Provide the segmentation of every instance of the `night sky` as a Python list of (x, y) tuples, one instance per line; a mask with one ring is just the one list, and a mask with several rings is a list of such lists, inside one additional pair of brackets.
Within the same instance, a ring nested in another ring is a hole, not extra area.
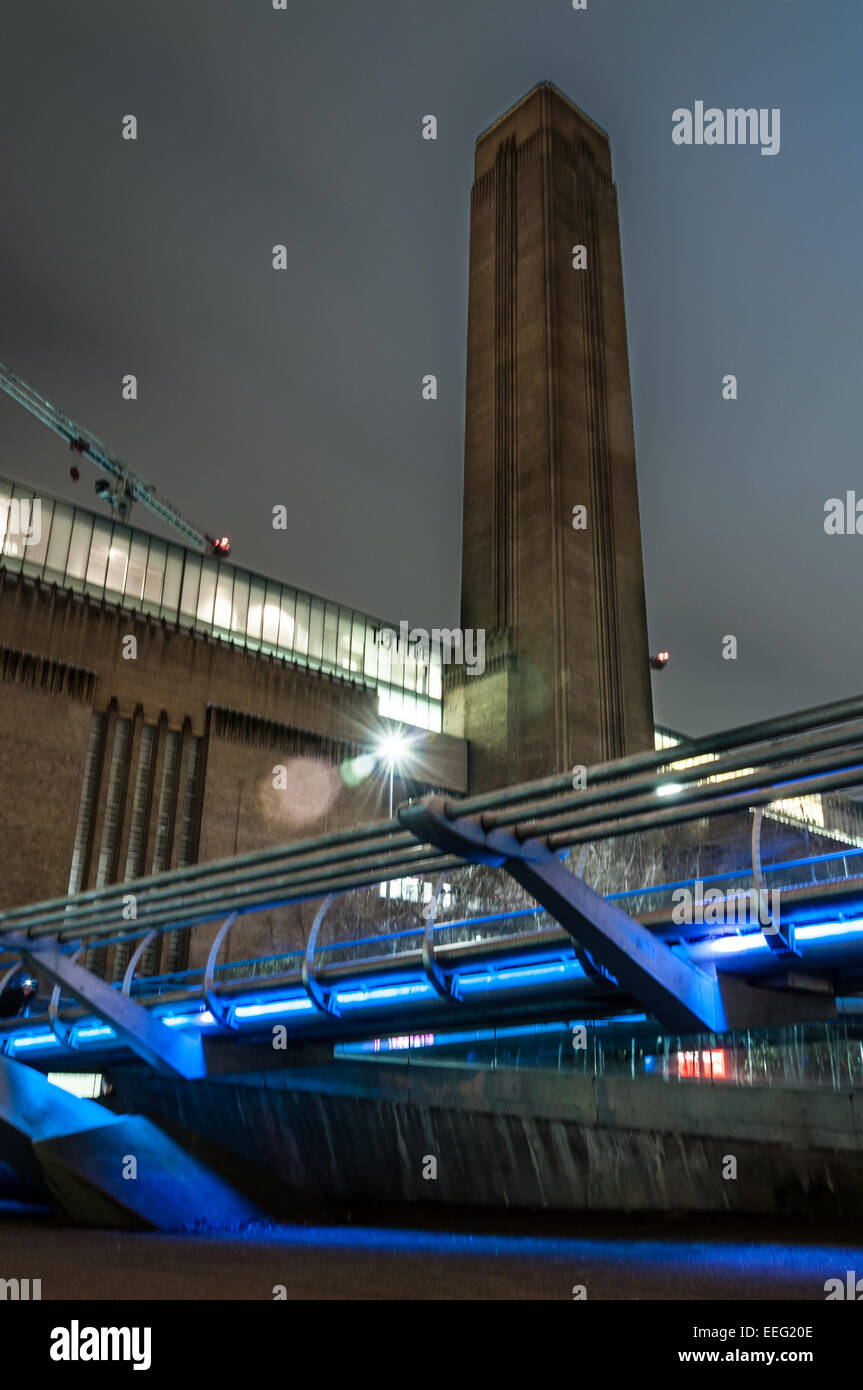
[[(656, 721), (694, 734), (863, 691), (863, 537), (824, 534), (825, 500), (863, 486), (863, 281), (860, 264), (863, 241), (863, 7), (858, 0), (590, 0), (583, 14), (567, 0), (289, 0), (286, 12), (266, 0), (4, 0), (1, 46), (0, 359), (130, 462), (204, 529), (230, 532), (236, 562), (392, 620), (430, 627), (458, 623), (469, 197), (475, 136), (540, 80), (551, 80), (610, 134), (620, 207), (650, 642), (671, 651), (671, 664), (653, 679)], [(64, 445), (0, 395), (0, 472), (93, 507), (95, 470), (86, 462), (75, 486)], [(781, 108), (781, 153), (766, 158), (755, 148), (674, 146), (672, 111), (695, 104)], [(139, 376), (140, 400), (121, 400), (123, 373)], [(138, 142), (120, 139), (123, 115), (139, 118)], [(421, 400), (423, 374), (438, 376), (439, 400)], [(724, 374), (738, 375), (739, 400), (721, 400)], [(437, 115), (438, 141), (421, 140), (421, 117)], [(274, 504), (288, 504), (288, 531), (271, 529)], [(288, 246), (288, 271), (272, 270), (273, 244)], [(722, 660), (723, 635), (738, 636), (739, 660)], [(158, 529), (139, 507), (136, 524)]]

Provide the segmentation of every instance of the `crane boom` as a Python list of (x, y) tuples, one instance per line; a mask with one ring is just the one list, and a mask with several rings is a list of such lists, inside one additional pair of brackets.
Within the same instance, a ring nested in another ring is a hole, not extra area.
[(223, 556), (230, 554), (230, 543), (227, 537), (215, 538), (201, 531), (184, 517), (172, 504), (159, 496), (153, 484), (108, 450), (101, 441), (65, 414), (7, 368), (0, 362), (0, 387), (39, 421), (68, 442), (71, 449), (85, 456), (112, 479), (111, 486), (97, 484), (97, 491), (107, 499), (123, 520), (127, 518), (133, 502), (140, 502), (161, 520), (180, 534), (187, 544), (198, 549)]

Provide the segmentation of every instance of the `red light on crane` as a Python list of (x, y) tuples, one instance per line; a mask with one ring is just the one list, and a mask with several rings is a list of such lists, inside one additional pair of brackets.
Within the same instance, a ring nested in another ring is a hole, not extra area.
[[(126, 521), (134, 503), (141, 503), (157, 515), (161, 522), (171, 527), (181, 535), (184, 543), (198, 550), (221, 556), (231, 554), (229, 537), (211, 538), (196, 525), (185, 519), (169, 501), (159, 497), (152, 482), (138, 474), (120, 459), (107, 451), (100, 441), (83, 430), (0, 362), (0, 388), (60, 437), (68, 442), (71, 451), (87, 457), (94, 466), (108, 476), (96, 482), (96, 492), (121, 521)], [(70, 469), (70, 476), (76, 483), (80, 477), (79, 467), (74, 462)]]
[(662, 670), (668, 662), (670, 655), (668, 651), (660, 651), (655, 657), (651, 657), (650, 664), (652, 669)]

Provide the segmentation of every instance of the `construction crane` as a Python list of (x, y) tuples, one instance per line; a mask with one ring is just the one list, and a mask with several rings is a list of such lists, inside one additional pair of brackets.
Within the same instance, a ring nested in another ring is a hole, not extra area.
[[(109, 451), (102, 442), (62, 412), (0, 363), (0, 387), (39, 421), (68, 442), (70, 449), (90, 459), (109, 478), (96, 480), (95, 489), (100, 498), (107, 503), (123, 522), (128, 520), (133, 503), (140, 502), (181, 536), (185, 543), (199, 550), (221, 557), (230, 555), (230, 541), (227, 536), (215, 537), (203, 532), (183, 517), (175, 507), (158, 495), (153, 484)], [(69, 471), (75, 481), (80, 475), (74, 464)]]

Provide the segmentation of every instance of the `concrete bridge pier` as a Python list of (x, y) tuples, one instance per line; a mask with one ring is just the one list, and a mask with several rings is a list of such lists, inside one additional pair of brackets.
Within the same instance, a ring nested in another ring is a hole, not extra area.
[(74, 1097), (47, 1080), (39, 1071), (0, 1055), (0, 1160), (19, 1178), (23, 1188), (42, 1198), (49, 1194), (59, 1209), (73, 1224), (116, 1228), (177, 1230), (197, 1226), (235, 1225), (264, 1218), (269, 1214), (209, 1165), (186, 1149), (151, 1120), (140, 1115), (113, 1114), (95, 1101)]
[(177, 1124), (317, 1201), (347, 1205), (415, 1203), (534, 1210), (676, 1213), (734, 1212), (815, 1219), (863, 1218), (863, 1095), (815, 1088), (739, 1087), (528, 1070), (494, 1070), (400, 1061), (337, 1060), (326, 1066), (297, 1067), (186, 1082), (137, 1067), (123, 1069), (115, 1078), (118, 1101), (168, 1126)]

